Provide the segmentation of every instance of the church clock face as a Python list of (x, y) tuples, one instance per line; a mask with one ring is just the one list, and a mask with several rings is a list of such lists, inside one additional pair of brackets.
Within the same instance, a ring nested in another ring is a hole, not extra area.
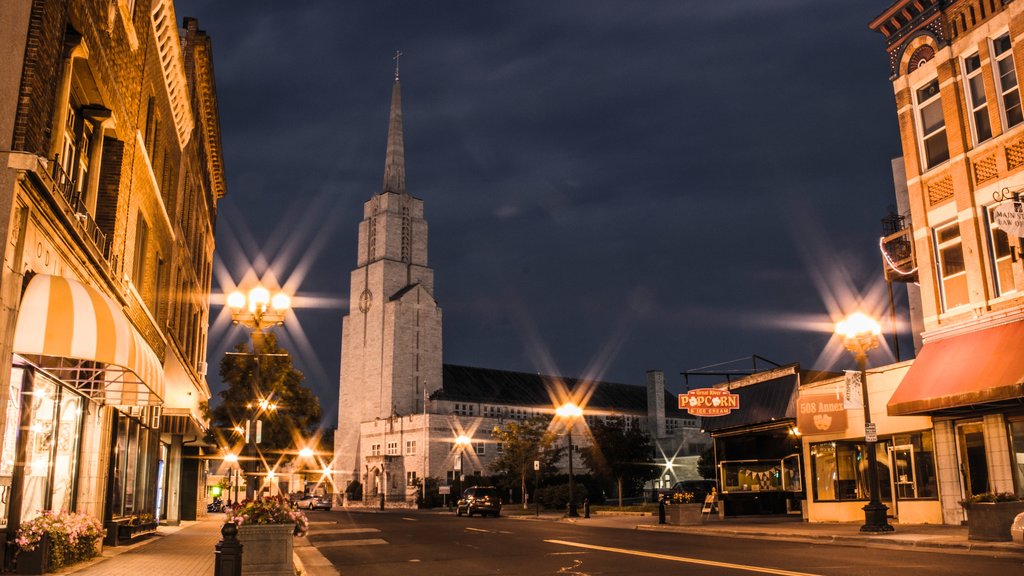
[(367, 313), (371, 306), (372, 300), (372, 292), (368, 289), (364, 289), (359, 297), (359, 309), (363, 314)]

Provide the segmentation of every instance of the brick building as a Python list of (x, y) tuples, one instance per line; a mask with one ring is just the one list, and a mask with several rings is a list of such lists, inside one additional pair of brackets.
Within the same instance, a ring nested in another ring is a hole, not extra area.
[[(400, 82), (396, 68), (390, 112), (383, 189), (364, 204), (364, 217), (359, 226), (357, 266), (350, 275), (352, 309), (343, 319), (338, 428), (335, 437), (334, 483), (339, 491), (346, 491), (358, 481), (364, 498), (375, 503), (382, 494), (388, 502), (414, 503), (418, 481), (426, 476), (457, 485), (456, 477), (489, 474), (488, 467), (499, 452), (490, 434), (494, 426), (539, 415), (552, 416), (559, 400), (587, 401), (584, 421), (577, 423), (576, 447), (586, 444), (585, 425), (597, 418), (625, 416), (627, 425), (647, 429), (663, 456), (652, 463), (664, 484), (696, 474), (696, 458), (711, 442), (699, 429), (699, 420), (678, 409), (676, 400), (665, 391), (661, 372), (648, 373), (646, 387), (442, 364), (442, 313), (434, 297), (433, 271), (427, 263), (427, 228), (422, 201), (406, 191)], [(577, 450), (572, 452), (574, 465), (584, 469)], [(459, 436), (465, 436), (469, 445), (455, 443)], [(560, 466), (568, 467), (567, 457)]]
[(0, 284), (0, 355), (13, 369), (0, 371), (0, 503), (0, 528), (10, 534), (40, 510), (65, 508), (91, 513), (111, 528), (134, 519), (176, 522), (203, 513), (204, 467), (187, 446), (207, 428), (199, 406), (209, 398), (205, 354), (216, 206), (225, 189), (210, 40), (190, 18), (179, 31), (172, 0), (8, 0), (0, 9), (0, 234), (6, 240)]
[[(927, 493), (940, 503), (942, 522), (956, 524), (965, 518), (959, 499), (985, 492), (1014, 492), (1024, 496), (1024, 356), (1024, 275), (1020, 230), (1009, 234), (999, 212), (1013, 209), (1013, 202), (1024, 186), (1024, 123), (1018, 75), (1024, 60), (1024, 3), (1007, 0), (901, 0), (894, 3), (869, 24), (885, 38), (901, 136), (908, 205), (907, 225), (883, 239), (888, 278), (919, 283), (923, 321), (923, 347), (887, 402), (888, 416), (931, 416), (933, 428), (934, 454), (939, 490)], [(904, 471), (910, 475), (930, 472), (912, 467)]]

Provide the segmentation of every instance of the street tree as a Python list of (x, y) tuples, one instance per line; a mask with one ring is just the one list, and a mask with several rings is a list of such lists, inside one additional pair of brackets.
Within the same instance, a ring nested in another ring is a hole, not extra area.
[(717, 469), (715, 459), (714, 447), (710, 446), (701, 454), (697, 462), (697, 471), (704, 479), (715, 479), (717, 474)]
[[(264, 333), (258, 341), (258, 354), (252, 352), (245, 342), (235, 345), (233, 353), (226, 354), (221, 361), (219, 373), (226, 388), (218, 393), (220, 401), (210, 412), (213, 430), (222, 442), (230, 445), (235, 426), (244, 425), (245, 420), (262, 420), (262, 437), (259, 448), (264, 451), (294, 450), (297, 440), (313, 438), (320, 423), (322, 414), (318, 398), (309, 388), (303, 385), (304, 375), (294, 367), (288, 351), (279, 345), (274, 333)], [(260, 406), (260, 400), (266, 400), (265, 408)]]
[(527, 508), (527, 477), (534, 472), (534, 462), (539, 460), (542, 472), (551, 473), (561, 454), (561, 449), (555, 447), (556, 436), (548, 430), (550, 419), (541, 415), (522, 421), (511, 420), (503, 426), (495, 426), (491, 436), (499, 443), (501, 450), (498, 456), (491, 464), (492, 472), (505, 475), (511, 478), (517, 478), (520, 482), (523, 507)]
[(653, 449), (649, 435), (634, 427), (627, 427), (624, 416), (605, 419), (597, 419), (590, 425), (591, 445), (580, 451), (585, 464), (597, 475), (616, 482), (618, 497), (618, 506), (622, 508), (624, 488), (628, 488), (630, 493), (635, 493), (656, 472), (651, 465), (651, 456)]

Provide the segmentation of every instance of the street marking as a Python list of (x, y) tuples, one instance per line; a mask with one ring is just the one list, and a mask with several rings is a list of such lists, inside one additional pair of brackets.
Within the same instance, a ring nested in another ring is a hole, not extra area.
[(308, 525), (312, 526), (319, 525), (334, 525), (338, 523), (335, 521), (310, 521), (309, 520)]
[(389, 544), (386, 540), (381, 539), (369, 539), (349, 540), (320, 543), (315, 544), (315, 548), (342, 547), (368, 545), (376, 545)]
[(401, 519), (403, 520), (410, 521), (418, 521), (418, 519), (406, 517), (402, 517)]
[(544, 540), (545, 542), (608, 552), (680, 562), (740, 570), (782, 576), (821, 576), (814, 574), (762, 567), (737, 564), (677, 556), (667, 555), (627, 549), (607, 547), (561, 540)]
[(374, 528), (341, 528), (343, 529), (317, 530), (311, 531), (310, 534), (315, 536), (326, 535), (348, 534), (369, 533), (379, 533), (381, 530)]
[(480, 529), (476, 528), (466, 527), (465, 530), (470, 531), (480, 532), (487, 533), (491, 533), (492, 531), (484, 529)]
[(577, 555), (589, 553), (590, 552), (585, 552), (574, 551), (570, 552), (555, 552), (547, 553), (547, 555)]

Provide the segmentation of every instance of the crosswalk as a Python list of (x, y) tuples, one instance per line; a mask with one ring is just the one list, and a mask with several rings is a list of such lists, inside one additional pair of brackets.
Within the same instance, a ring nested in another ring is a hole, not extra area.
[(380, 534), (380, 530), (376, 528), (338, 528), (336, 522), (325, 521), (309, 522), (308, 537), (317, 538), (312, 544), (318, 548), (328, 548), (375, 545), (384, 545), (389, 544), (388, 540), (378, 537), (367, 537), (372, 534)]

